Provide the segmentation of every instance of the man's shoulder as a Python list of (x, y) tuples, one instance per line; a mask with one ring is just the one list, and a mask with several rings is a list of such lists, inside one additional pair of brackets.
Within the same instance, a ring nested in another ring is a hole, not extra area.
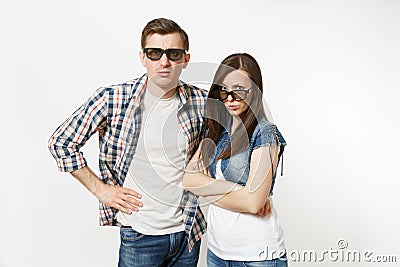
[(113, 98), (117, 97), (120, 99), (131, 98), (137, 90), (143, 86), (144, 82), (143, 76), (141, 77), (135, 78), (122, 83), (105, 86), (100, 88), (99, 90)]
[(208, 91), (204, 89), (198, 87), (194, 85), (186, 83), (186, 82), (181, 81), (181, 83), (183, 87), (184, 88), (187, 95), (191, 97), (195, 97), (206, 98), (208, 94)]

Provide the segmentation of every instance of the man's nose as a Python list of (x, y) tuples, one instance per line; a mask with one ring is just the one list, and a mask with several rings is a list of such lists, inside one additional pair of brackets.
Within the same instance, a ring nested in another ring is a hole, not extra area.
[(171, 65), (171, 63), (169, 59), (168, 59), (166, 54), (164, 53), (160, 59), (160, 65), (165, 68), (166, 67), (170, 67)]

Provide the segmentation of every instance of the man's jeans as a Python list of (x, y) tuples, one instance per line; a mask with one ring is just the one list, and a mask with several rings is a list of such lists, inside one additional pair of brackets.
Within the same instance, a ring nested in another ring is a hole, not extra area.
[(207, 266), (210, 267), (247, 267), (245, 266), (252, 267), (286, 267), (288, 266), (287, 261), (286, 255), (285, 255), (280, 258), (275, 259), (271, 260), (259, 261), (234, 261), (224, 260), (215, 255), (212, 251), (208, 249), (207, 254)]
[(149, 266), (196, 266), (199, 258), (200, 240), (196, 243), (191, 252), (189, 252), (187, 235), (184, 231), (160, 236), (144, 235), (135, 231), (129, 227), (121, 227), (120, 232), (121, 241), (119, 255), (118, 267)]

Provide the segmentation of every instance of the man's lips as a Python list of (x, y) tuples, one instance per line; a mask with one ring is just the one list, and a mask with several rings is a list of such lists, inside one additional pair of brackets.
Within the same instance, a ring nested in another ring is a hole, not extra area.
[(170, 75), (171, 73), (171, 71), (166, 71), (162, 70), (164, 71), (158, 71), (157, 74), (162, 77), (166, 77)]

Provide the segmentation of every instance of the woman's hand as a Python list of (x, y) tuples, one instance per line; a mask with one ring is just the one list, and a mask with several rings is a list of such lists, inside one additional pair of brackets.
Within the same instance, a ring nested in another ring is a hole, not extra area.
[(264, 217), (271, 213), (272, 213), (272, 209), (270, 204), (270, 200), (268, 198), (263, 207), (264, 208), (262, 208), (258, 211), (257, 216), (262, 217)]

